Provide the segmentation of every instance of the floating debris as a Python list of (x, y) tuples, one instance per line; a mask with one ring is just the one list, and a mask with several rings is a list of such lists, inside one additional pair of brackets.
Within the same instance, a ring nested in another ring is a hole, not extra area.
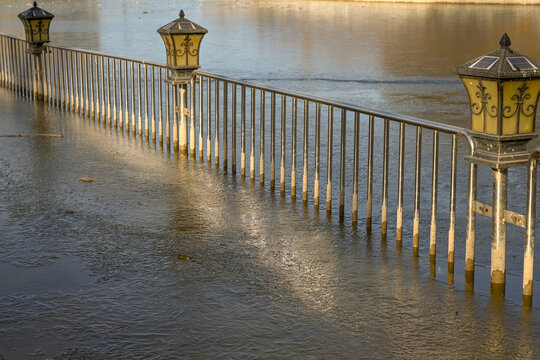
[(60, 138), (64, 138), (67, 136), (60, 134), (10, 134), (6, 135), (0, 135), (0, 137), (49, 137)]
[(87, 177), (83, 177), (78, 180), (81, 182), (93, 182), (94, 180), (93, 178)]
[(182, 261), (189, 262), (196, 262), (195, 258), (192, 257), (187, 255), (182, 254), (178, 254), (177, 259)]

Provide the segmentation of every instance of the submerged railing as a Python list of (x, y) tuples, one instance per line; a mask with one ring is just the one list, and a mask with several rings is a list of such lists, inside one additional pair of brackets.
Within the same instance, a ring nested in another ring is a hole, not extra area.
[[(408, 219), (412, 219), (412, 245), (415, 255), (419, 252), (421, 227), (421, 203), (429, 205), (429, 250), (431, 262), (435, 262), (439, 213), (438, 206), (442, 201), (448, 208), (447, 236), (449, 273), (453, 274), (456, 226), (456, 185), (458, 166), (458, 137), (463, 138), (468, 154), (473, 152), (475, 144), (467, 129), (377, 110), (198, 71), (187, 85), (172, 85), (166, 82), (168, 70), (166, 65), (92, 51), (45, 45), (42, 60), (44, 101), (61, 109), (85, 116), (126, 133), (133, 133), (165, 149), (210, 162), (235, 176), (240, 169), (240, 176), (274, 189), (278, 181), (280, 193), (295, 200), (301, 188), (302, 201), (318, 210), (324, 207), (329, 214), (336, 209), (340, 220), (349, 219), (354, 225), (364, 218), (366, 230), (371, 233), (373, 221), (380, 221), (381, 235), (387, 236), (390, 212), (398, 244), (402, 243)], [(26, 54), (27, 42), (12, 36), (0, 34), (0, 84), (22, 96), (34, 99), (38, 91), (35, 79), (39, 68), (34, 56)], [(536, 185), (536, 157), (530, 163), (527, 215), (521, 226), (526, 228), (527, 236), (525, 251), (524, 296), (532, 297), (532, 271), (533, 267)], [(466, 267), (467, 281), (473, 282), (476, 212), (484, 213), (476, 200), (476, 164), (468, 164)], [(389, 189), (392, 183), (398, 192), (392, 195), (397, 208), (389, 210)], [(426, 174), (431, 178), (431, 188), (427, 196), (421, 185)], [(439, 163), (441, 156), (450, 165), (440, 176)], [(446, 200), (439, 196), (439, 187), (448, 188)], [(430, 152), (422, 148), (426, 138), (431, 141)], [(374, 204), (380, 205), (380, 216), (374, 216)], [(414, 172), (405, 165), (414, 158)], [(408, 128), (414, 130), (414, 137), (406, 134)]]

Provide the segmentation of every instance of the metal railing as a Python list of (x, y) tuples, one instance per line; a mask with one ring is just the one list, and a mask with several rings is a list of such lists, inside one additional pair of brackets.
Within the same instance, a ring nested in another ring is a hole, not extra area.
[[(456, 188), (458, 165), (458, 138), (462, 137), (467, 154), (473, 152), (475, 144), (467, 129), (383, 111), (226, 77), (197, 70), (187, 85), (172, 85), (166, 82), (168, 72), (167, 65), (92, 51), (45, 45), (42, 57), (44, 100), (51, 105), (81, 115), (160, 145), (161, 149), (173, 150), (209, 163), (241, 176), (274, 190), (278, 181), (280, 193), (295, 200), (301, 190), (303, 204), (311, 204), (316, 211), (323, 207), (330, 214), (337, 209), (340, 221), (349, 219), (354, 225), (363, 219), (367, 231), (371, 232), (374, 221), (380, 221), (380, 233), (386, 237), (390, 219), (398, 244), (402, 242), (412, 220), (412, 245), (415, 255), (419, 252), (421, 228), (421, 208), (429, 206), (429, 250), (431, 262), (435, 262), (440, 202), (448, 206), (447, 238), (449, 272), (453, 273), (456, 226)], [(25, 41), (12, 36), (0, 34), (0, 84), (23, 96), (36, 98), (36, 65), (25, 51), (28, 47)], [(475, 216), (476, 211), (476, 164), (468, 164), (466, 269), (474, 271)], [(532, 292), (532, 250), (534, 241), (536, 182), (536, 156), (533, 175), (529, 174), (528, 213), (525, 226), (527, 234), (525, 261), (531, 261), (531, 266), (524, 278)], [(422, 182), (429, 173), (431, 188), (426, 192)], [(439, 193), (440, 186), (448, 190), (448, 197), (444, 200)], [(396, 208), (389, 212), (390, 198), (395, 202)], [(441, 157), (446, 168), (439, 170)], [(426, 140), (431, 140), (431, 147), (425, 148)]]

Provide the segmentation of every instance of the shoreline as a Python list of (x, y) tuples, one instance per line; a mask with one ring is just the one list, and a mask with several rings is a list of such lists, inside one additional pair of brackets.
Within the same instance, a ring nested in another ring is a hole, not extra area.
[(390, 3), (413, 4), (452, 4), (475, 5), (525, 5), (536, 6), (540, 5), (540, 0), (323, 0), (326, 1), (344, 1), (353, 2), (376, 3)]

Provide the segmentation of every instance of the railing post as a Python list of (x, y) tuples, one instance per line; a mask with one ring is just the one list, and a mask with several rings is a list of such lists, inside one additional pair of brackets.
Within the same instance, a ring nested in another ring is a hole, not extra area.
[(493, 295), (504, 295), (505, 285), (505, 260), (506, 238), (506, 223), (504, 217), (504, 213), (507, 206), (507, 181), (508, 169), (502, 169), (492, 169), (493, 175), (493, 202), (492, 225), (491, 254), (491, 290)]
[(473, 163), (469, 163), (468, 198), (467, 223), (466, 245), (465, 268), (465, 276), (466, 290), (473, 291), (474, 287), (474, 274), (475, 252), (475, 241), (476, 219), (476, 213), (475, 209), (476, 195), (477, 171), (477, 165)]
[(33, 55), (33, 63), (34, 67), (33, 71), (34, 79), (34, 95), (37, 101), (44, 101), (44, 83), (43, 79), (44, 77), (44, 73), (42, 67), (42, 60), (41, 56), (42, 52), (41, 51), (38, 53)]
[(187, 105), (187, 84), (184, 83), (179, 85), (180, 91), (180, 100), (179, 117), (180, 121), (179, 126), (179, 154), (187, 156), (188, 154), (188, 128), (189, 110), (186, 105)]
[(524, 251), (523, 282), (523, 306), (532, 307), (533, 284), (534, 256), (535, 220), (536, 220), (536, 203), (537, 167), (538, 159), (540, 156), (540, 147), (537, 147), (531, 154), (528, 161), (527, 186), (527, 198), (526, 202), (527, 206), (526, 218), (526, 222), (525, 226), (526, 232)]

